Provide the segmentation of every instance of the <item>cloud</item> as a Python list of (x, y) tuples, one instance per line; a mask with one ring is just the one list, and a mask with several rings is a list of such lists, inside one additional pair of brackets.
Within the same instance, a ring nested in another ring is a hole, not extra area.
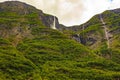
[[(82, 4), (81, 0), (18, 0), (24, 2), (25, 2), (34, 6), (37, 7), (37, 8), (42, 10), (46, 13), (47, 13), (57, 16), (59, 18), (59, 22), (63, 24), (68, 25), (76, 24), (78, 23), (80, 19), (82, 14), (83, 14), (84, 6)], [(2, 0), (4, 1), (6, 0)]]
[[(120, 4), (120, 0), (113, 0), (112, 4), (110, 1), (110, 0), (19, 0), (19, 1), (25, 2), (34, 6), (37, 7), (37, 8), (42, 10), (46, 13), (54, 15), (58, 17), (60, 22), (61, 23), (65, 25), (77, 25), (85, 22), (90, 19), (90, 18), (96, 14), (100, 13), (108, 9), (114, 9), (120, 7), (119, 2)], [(0, 2), (5, 1), (7, 0), (0, 0)]]
[(60, 22), (61, 23), (66, 25), (70, 25), (78, 23), (80, 19), (82, 14), (83, 14), (84, 6), (82, 4), (81, 0), (50, 0), (52, 1), (44, 0), (45, 1), (42, 0), (41, 2), (37, 2), (37, 4), (34, 4), (38, 7), (36, 8), (42, 9), (45, 13), (49, 13), (58, 17)]

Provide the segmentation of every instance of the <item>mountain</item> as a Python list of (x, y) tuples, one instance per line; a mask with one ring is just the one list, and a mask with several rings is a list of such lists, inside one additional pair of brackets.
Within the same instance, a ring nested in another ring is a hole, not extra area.
[[(103, 26), (102, 25), (98, 17), (92, 18), (87, 24), (86, 22), (85, 32), (81, 30), (84, 29), (79, 26), (72, 28), (68, 28), (65, 26), (61, 24), (59, 24), (58, 18), (54, 16), (47, 14), (46, 14), (32, 6), (22, 2), (16, 1), (5, 1), (7, 2), (0, 3), (0, 80), (82, 80), (115, 80), (119, 80), (120, 78), (120, 73), (119, 52), (119, 48), (114, 46), (115, 50), (114, 51), (114, 57), (109, 56), (109, 55), (106, 57), (107, 54), (105, 54), (106, 50), (109, 51), (111, 50), (111, 46), (110, 44), (110, 49), (106, 48), (101, 48), (96, 50), (92, 50), (92, 45), (88, 45), (86, 42), (89, 42), (88, 35), (88, 31), (91, 36), (91, 38), (95, 39), (94, 38), (98, 41), (102, 38), (100, 34), (104, 31), (104, 27), (100, 27), (100, 32), (98, 26), (99, 25)], [(105, 39), (100, 43), (96, 46), (102, 46), (102, 43), (106, 43), (106, 39)], [(117, 40), (119, 36), (118, 33), (115, 33), (117, 39), (114, 40)], [(96, 36), (100, 36), (101, 38), (96, 39)], [(56, 29), (52, 29), (53, 24)], [(105, 14), (101, 16), (109, 15), (104, 13), (102, 13)], [(85, 43), (81, 42), (81, 38)], [(105, 17), (103, 17), (107, 20), (110, 20)], [(113, 13), (117, 13), (117, 9), (116, 11)], [(96, 42), (92, 44), (96, 45)], [(95, 23), (96, 25), (98, 27), (95, 27)], [(98, 24), (97, 23), (97, 19), (98, 20)], [(79, 36), (81, 36), (80, 40)], [(117, 27), (116, 29), (113, 30), (117, 30)], [(76, 39), (77, 41), (73, 40)]]
[(95, 53), (99, 55), (108, 59), (110, 59), (114, 61), (115, 62), (119, 63), (120, 59), (119, 60), (120, 56), (120, 46), (119, 48), (120, 42), (119, 43), (120, 37), (120, 9), (115, 9), (113, 10), (108, 10), (100, 14), (98, 14), (94, 16), (87, 22), (81, 25), (68, 27), (66, 30), (69, 30), (74, 32), (75, 33), (71, 35), (75, 40), (88, 47), (93, 50), (94, 50)]
[[(105, 33), (104, 26), (106, 26), (108, 34), (109, 34), (110, 42), (112, 42), (114, 37), (114, 36), (118, 35), (119, 37), (119, 30), (120, 24), (119, 19), (120, 15), (119, 17), (120, 13), (120, 9), (117, 9), (113, 10), (109, 10), (104, 12), (100, 14), (98, 14), (94, 16), (87, 22), (81, 25), (74, 26), (68, 27), (67, 26), (66, 30), (70, 30), (80, 35), (79, 38), (81, 35), (81, 38), (84, 33), (86, 37), (86, 43), (83, 43), (84, 45), (91, 46), (91, 48), (96, 48), (98, 47), (94, 44), (96, 44), (100, 41), (99, 40), (102, 42), (104, 42), (100, 40), (104, 39), (103, 40), (106, 38)], [(92, 41), (93, 39), (93, 43)], [(112, 45), (111, 46), (112, 48)]]

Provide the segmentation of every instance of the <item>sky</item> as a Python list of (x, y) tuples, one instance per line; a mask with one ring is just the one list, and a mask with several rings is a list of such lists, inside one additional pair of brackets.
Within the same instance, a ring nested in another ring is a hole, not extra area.
[[(87, 21), (93, 16), (96, 14), (97, 14), (109, 9), (113, 9), (120, 8), (120, 0), (18, 0), (16, 1), (21, 1), (29, 4), (32, 5), (41, 10), (43, 10), (44, 13), (55, 15), (57, 17), (58, 17), (60, 23), (66, 25), (66, 26), (79, 25), (86, 22)], [(7, 1), (12, 1), (10, 0), (0, 0), (0, 2)], [(16, 0), (11, 0), (14, 1)]]

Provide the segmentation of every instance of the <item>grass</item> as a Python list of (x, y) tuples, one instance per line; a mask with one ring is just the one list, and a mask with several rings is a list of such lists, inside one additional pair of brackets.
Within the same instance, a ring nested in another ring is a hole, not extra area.
[[(112, 49), (107, 49), (105, 39), (102, 43), (98, 44), (100, 45), (96, 50), (92, 50), (88, 47), (90, 46), (85, 46), (71, 39), (70, 36), (76, 32), (68, 32), (70, 31), (63, 32), (67, 34), (64, 34), (58, 30), (54, 30), (49, 28), (45, 26), (39, 18), (40, 15), (36, 12), (34, 12), (39, 10), (34, 10), (31, 12), (27, 14), (22, 15), (21, 16), (22, 12), (19, 14), (15, 14), (18, 12), (10, 12), (10, 9), (9, 12), (0, 12), (0, 17), (1, 29), (6, 35), (7, 33), (7, 37), (3, 36), (2, 32), (1, 34), (0, 43), (0, 80), (115, 80), (120, 79), (120, 70), (119, 55), (120, 51), (114, 48), (118, 46), (118, 41), (112, 45), (116, 46)], [(99, 18), (98, 17), (94, 17), (88, 22), (89, 24), (85, 31), (79, 33), (81, 34), (86, 33), (84, 34), (85, 38), (86, 38), (88, 34), (92, 33), (95, 37), (99, 35), (101, 37), (103, 37), (103, 33), (100, 22)], [(14, 32), (9, 32), (16, 28), (20, 26), (21, 30), (22, 31), (16, 31), (22, 35), (17, 36), (18, 35)], [(109, 54), (110, 51), (113, 52), (111, 58), (107, 59), (105, 55)], [(12, 40), (18, 40), (18, 43), (15, 45), (12, 44), (16, 43)], [(28, 36), (23, 36), (25, 35), (27, 31), (30, 31)], [(119, 40), (119, 34), (118, 37), (114, 37)], [(48, 16), (46, 13), (44, 16)], [(10, 34), (8, 33), (13, 33), (12, 35)], [(34, 8), (30, 8), (28, 9), (32, 9)], [(11, 36), (13, 35), (17, 35), (15, 36)], [(21, 37), (19, 38), (16, 37)]]

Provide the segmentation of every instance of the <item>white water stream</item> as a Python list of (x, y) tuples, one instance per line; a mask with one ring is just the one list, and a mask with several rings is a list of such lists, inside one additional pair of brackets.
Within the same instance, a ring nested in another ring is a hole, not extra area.
[(54, 18), (53, 23), (51, 27), (52, 29), (56, 29), (56, 20), (54, 15)]
[(110, 41), (109, 36), (108, 29), (105, 22), (104, 21), (102, 15), (100, 15), (100, 19), (103, 25), (102, 27), (104, 28), (105, 35), (107, 42), (107, 47), (110, 48)]

